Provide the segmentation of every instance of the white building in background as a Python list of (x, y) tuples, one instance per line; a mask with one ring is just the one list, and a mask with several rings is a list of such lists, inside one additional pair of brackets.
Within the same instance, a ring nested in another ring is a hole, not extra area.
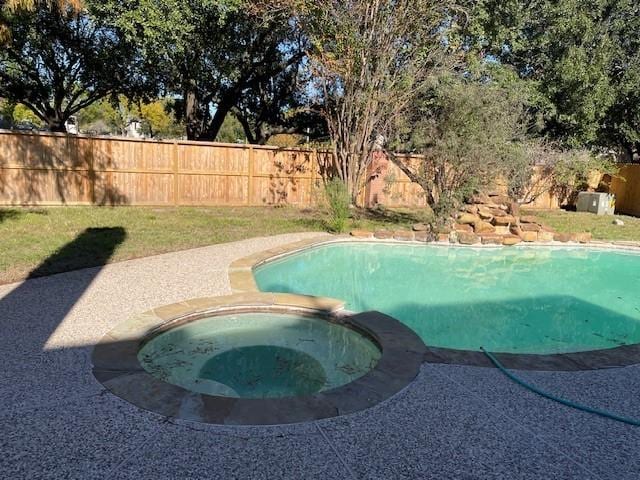
[(125, 128), (125, 136), (131, 138), (144, 138), (144, 135), (142, 131), (142, 123), (136, 119), (132, 119), (129, 123)]
[(78, 121), (76, 116), (71, 116), (65, 123), (65, 127), (68, 134), (78, 135), (79, 131), (78, 126)]

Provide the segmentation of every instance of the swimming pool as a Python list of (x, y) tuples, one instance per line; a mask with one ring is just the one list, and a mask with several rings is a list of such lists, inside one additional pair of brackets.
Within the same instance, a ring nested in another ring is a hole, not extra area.
[(345, 299), (347, 308), (356, 311), (378, 310), (394, 317), (415, 331), (428, 346), (473, 351), (483, 347), (490, 351), (508, 353), (549, 354), (593, 351), (640, 343), (640, 255), (625, 252), (565, 247), (471, 248), (373, 243), (346, 242), (322, 245), (261, 265), (253, 270), (256, 282), (261, 291), (297, 293)]

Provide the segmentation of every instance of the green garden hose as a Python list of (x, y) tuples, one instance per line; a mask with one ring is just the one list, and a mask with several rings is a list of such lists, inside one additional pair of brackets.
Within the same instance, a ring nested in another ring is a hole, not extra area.
[(546, 398), (570, 407), (624, 423), (636, 426), (640, 426), (640, 420), (633, 419), (621, 416), (602, 410), (579, 404), (553, 395), (544, 391), (543, 391), (521, 379), (506, 369), (497, 359), (494, 355), (487, 351), (482, 346), (480, 349), (490, 360), (496, 368), (497, 368), (514, 382), (531, 391)]

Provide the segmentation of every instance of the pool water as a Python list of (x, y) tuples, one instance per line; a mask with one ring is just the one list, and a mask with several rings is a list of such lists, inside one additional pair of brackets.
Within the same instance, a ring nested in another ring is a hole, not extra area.
[(314, 394), (349, 383), (365, 374), (377, 364), (381, 354), (377, 346), (366, 337), (351, 329), (319, 318), (288, 314), (258, 313), (229, 314), (228, 315), (205, 318), (171, 329), (151, 339), (139, 352), (138, 358), (143, 368), (158, 379), (199, 393), (237, 398), (273, 398)]
[(601, 251), (579, 248), (520, 247), (505, 249), (439, 247), (345, 242), (316, 247), (261, 266), (254, 270), (256, 282), (262, 291), (285, 292), (332, 297), (345, 300), (349, 309), (357, 311), (377, 310), (394, 317), (414, 330), (428, 346), (477, 351), (481, 347), (494, 352), (545, 354), (589, 351), (640, 343), (640, 255), (616, 251)]

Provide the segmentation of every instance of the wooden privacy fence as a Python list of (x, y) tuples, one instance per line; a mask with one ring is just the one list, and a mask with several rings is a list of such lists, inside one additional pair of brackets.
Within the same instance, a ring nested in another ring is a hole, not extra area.
[(290, 204), (305, 206), (314, 204), (321, 182), (320, 174), (328, 155), (320, 151), (244, 145), (180, 141), (147, 141), (135, 139), (84, 136), (47, 133), (18, 133), (0, 130), (0, 204), (9, 205), (158, 205), (261, 205)]
[[(0, 130), (0, 205), (151, 205), (155, 206), (208, 205), (273, 205), (286, 204), (309, 206), (316, 204), (322, 193), (322, 175), (330, 165), (331, 155), (324, 151), (234, 144), (180, 141), (148, 141), (135, 139), (42, 133), (20, 133)], [(419, 186), (411, 182), (402, 171), (382, 154), (377, 154), (369, 171), (370, 177), (361, 193), (360, 202), (367, 206), (382, 204), (389, 207), (416, 207), (425, 205), (425, 198)], [(612, 178), (610, 191), (617, 196), (617, 211), (640, 216), (640, 164), (622, 166), (619, 177)], [(561, 201), (546, 191), (529, 206), (540, 208), (559, 208)]]

